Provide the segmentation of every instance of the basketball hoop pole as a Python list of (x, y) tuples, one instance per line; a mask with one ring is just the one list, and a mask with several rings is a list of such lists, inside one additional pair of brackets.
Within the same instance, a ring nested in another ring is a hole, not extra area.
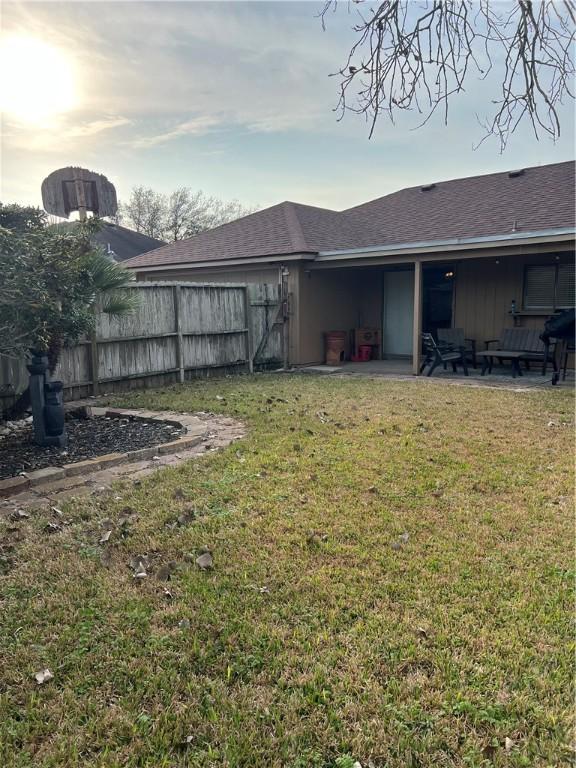
[(84, 182), (79, 173), (79, 169), (73, 167), (73, 175), (78, 205), (79, 219), (82, 222), (86, 221), (87, 217), (86, 197), (85, 192)]

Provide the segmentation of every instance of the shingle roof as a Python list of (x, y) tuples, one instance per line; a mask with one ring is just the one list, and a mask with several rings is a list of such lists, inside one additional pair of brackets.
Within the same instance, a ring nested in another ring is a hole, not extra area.
[(107, 252), (112, 251), (116, 261), (124, 261), (144, 253), (165, 245), (164, 241), (154, 238), (119, 225), (108, 222), (104, 222), (102, 228), (93, 236), (93, 240), (105, 248)]
[(419, 187), (407, 188), (348, 210), (343, 213), (352, 217), (357, 225), (360, 220), (366, 224), (370, 239), (376, 236), (377, 242), (365, 242), (358, 246), (375, 244), (384, 245), (444, 239), (479, 237), (575, 226), (575, 165), (572, 161), (509, 172), (491, 174), (436, 183), (429, 189)]
[(184, 240), (171, 243), (127, 262), (127, 266), (131, 267), (231, 259), (248, 259), (258, 257), (284, 255), (299, 253), (315, 253), (327, 243), (337, 243), (347, 236), (351, 224), (339, 212), (288, 202), (284, 202)]
[(499, 173), (440, 182), (427, 189), (420, 187), (407, 188), (341, 212), (289, 202), (279, 204), (187, 239), (166, 245), (126, 261), (126, 265), (132, 268), (173, 264), (198, 263), (218, 260), (257, 259), (282, 255), (314, 253), (321, 251), (446, 239), (509, 234), (513, 232), (532, 232), (546, 229), (575, 226), (574, 161), (525, 169), (519, 174)]

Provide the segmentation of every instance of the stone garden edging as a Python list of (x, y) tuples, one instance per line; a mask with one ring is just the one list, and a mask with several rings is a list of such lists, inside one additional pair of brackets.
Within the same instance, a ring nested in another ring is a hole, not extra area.
[(159, 421), (185, 430), (185, 434), (172, 441), (150, 447), (122, 453), (109, 453), (82, 461), (63, 465), (62, 467), (48, 467), (0, 480), (0, 498), (6, 498), (54, 481), (85, 474), (121, 464), (151, 459), (155, 456), (170, 454), (196, 446), (205, 439), (208, 433), (207, 426), (194, 415), (187, 415), (170, 412), (159, 412), (90, 406), (85, 406), (89, 418), (130, 418), (147, 421)]

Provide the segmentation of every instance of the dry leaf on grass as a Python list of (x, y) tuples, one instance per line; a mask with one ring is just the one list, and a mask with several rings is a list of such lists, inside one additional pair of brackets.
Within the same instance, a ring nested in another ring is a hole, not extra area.
[(100, 544), (108, 542), (112, 533), (112, 530), (107, 530), (102, 536), (99, 541)]
[(310, 546), (318, 546), (322, 543), (325, 543), (328, 539), (328, 534), (315, 531), (310, 531), (307, 536), (306, 542)]
[(147, 569), (149, 565), (149, 558), (145, 555), (136, 555), (131, 558), (130, 562), (130, 566), (133, 571), (133, 577), (136, 579), (143, 579), (147, 577)]
[(177, 567), (177, 563), (174, 561), (170, 561), (158, 569), (157, 575), (158, 579), (165, 581), (170, 580), (172, 574), (176, 571)]
[(50, 534), (60, 532), (62, 529), (61, 525), (54, 523), (49, 522), (44, 528), (44, 532)]
[(197, 557), (195, 561), (197, 566), (202, 570), (207, 570), (213, 568), (213, 559), (212, 555), (210, 551), (205, 551)]
[(37, 683), (40, 685), (48, 681), (54, 677), (51, 671), (47, 668), (35, 673), (34, 677), (35, 677)]

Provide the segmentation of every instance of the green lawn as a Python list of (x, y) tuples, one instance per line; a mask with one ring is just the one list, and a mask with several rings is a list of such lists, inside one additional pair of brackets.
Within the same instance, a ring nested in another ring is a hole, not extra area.
[[(62, 507), (67, 524), (61, 533), (45, 534), (49, 511), (18, 523), (2, 520), (0, 533), (14, 544), (13, 566), (0, 580), (0, 765), (6, 768), (30, 766), (135, 767), (350, 768), (357, 759), (363, 767), (571, 766), (573, 627), (573, 394), (548, 388), (525, 393), (424, 382), (396, 382), (324, 377), (262, 375), (205, 382), (114, 398), (116, 404), (187, 411), (209, 410), (245, 420), (248, 437), (223, 451), (153, 475), (135, 486), (127, 482), (106, 499), (83, 499)], [(135, 580), (128, 565), (132, 555), (147, 552), (151, 562), (149, 578)], [(138, 518), (112, 534), (107, 544), (97, 543), (107, 522), (132, 513)], [(202, 573), (193, 561), (204, 544), (213, 551), (215, 569)], [(159, 580), (158, 569), (172, 560), (178, 565), (170, 583)], [(39, 687), (33, 673), (49, 666), (55, 678)], [(166, 526), (185, 511), (194, 512), (185, 526)]]

